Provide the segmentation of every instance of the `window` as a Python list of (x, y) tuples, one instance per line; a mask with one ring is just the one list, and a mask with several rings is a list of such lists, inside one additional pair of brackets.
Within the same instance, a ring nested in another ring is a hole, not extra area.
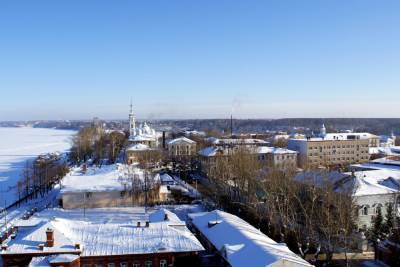
[(128, 263), (126, 262), (121, 262), (120, 265), (120, 267), (128, 267)]
[(90, 267), (90, 264), (83, 264), (82, 267)]
[(95, 264), (95, 267), (102, 267), (102, 264)]
[(368, 215), (368, 207), (364, 206), (366, 207), (363, 207), (362, 211), (362, 215)]
[(133, 267), (140, 267), (140, 263), (138, 262), (134, 262), (133, 265)]
[(145, 263), (145, 267), (152, 267), (153, 266), (152, 261), (146, 261)]
[(115, 264), (113, 263), (108, 263), (108, 267), (115, 267)]
[(376, 215), (377, 214), (382, 211), (381, 206), (377, 206), (375, 210)]
[(161, 260), (160, 261), (160, 267), (167, 267), (167, 260), (163, 259)]

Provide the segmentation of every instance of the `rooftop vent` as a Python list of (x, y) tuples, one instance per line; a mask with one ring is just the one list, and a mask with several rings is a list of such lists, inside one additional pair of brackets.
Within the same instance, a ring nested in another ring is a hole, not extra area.
[(149, 227), (149, 221), (146, 221), (146, 222), (145, 226), (148, 227)]
[(38, 247), (40, 251), (43, 251), (44, 249), (44, 244), (39, 244)]
[(82, 249), (81, 248), (81, 245), (78, 243), (75, 244), (75, 249), (78, 250)]
[(141, 225), (141, 223), (139, 222), (137, 222), (137, 227), (140, 227)]
[(216, 225), (221, 223), (223, 221), (219, 220), (213, 220), (208, 222), (208, 227), (210, 228)]
[(6, 251), (8, 249), (8, 245), (6, 244), (5, 244), (1, 246), (1, 250), (4, 251)]

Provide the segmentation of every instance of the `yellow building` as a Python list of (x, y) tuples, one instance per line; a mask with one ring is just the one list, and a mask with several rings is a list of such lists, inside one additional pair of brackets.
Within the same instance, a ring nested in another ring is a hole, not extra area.
[(369, 147), (379, 146), (379, 137), (368, 133), (332, 133), (326, 134), (324, 125), (321, 130), (321, 135), (318, 137), (299, 139), (290, 139), (288, 143), (288, 149), (298, 151), (299, 166), (303, 167), (333, 166), (345, 166), (351, 164), (369, 162)]

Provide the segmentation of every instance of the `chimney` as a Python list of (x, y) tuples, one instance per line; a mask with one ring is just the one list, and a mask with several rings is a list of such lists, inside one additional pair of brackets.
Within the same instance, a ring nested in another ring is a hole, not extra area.
[(53, 229), (49, 228), (47, 228), (46, 233), (46, 246), (49, 247), (53, 247), (54, 245), (54, 233)]
[(139, 222), (137, 222), (137, 227), (140, 227), (141, 225), (141, 223)]
[(149, 225), (149, 221), (146, 221), (145, 227), (146, 226), (148, 229)]
[(78, 243), (75, 244), (75, 249), (78, 250), (82, 249), (81, 248), (80, 244)]
[(162, 148), (165, 149), (166, 149), (166, 134), (164, 130), (162, 133)]
[(230, 122), (230, 133), (232, 139), (233, 136), (233, 117), (231, 113)]
[(164, 216), (164, 221), (167, 221), (168, 219), (168, 214), (166, 212)]
[(8, 249), (8, 245), (6, 244), (5, 244), (1, 246), (1, 250), (4, 251), (6, 251)]

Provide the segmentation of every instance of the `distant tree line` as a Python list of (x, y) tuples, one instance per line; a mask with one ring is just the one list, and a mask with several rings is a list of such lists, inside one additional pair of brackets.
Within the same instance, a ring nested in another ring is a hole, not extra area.
[(109, 163), (115, 163), (117, 160), (127, 140), (127, 134), (123, 132), (117, 131), (106, 132), (101, 128), (92, 126), (83, 128), (73, 137), (70, 158), (71, 162), (76, 164), (88, 161), (90, 159), (95, 164), (101, 165), (105, 161)]
[[(264, 132), (268, 130), (283, 131), (290, 131), (296, 126), (296, 131), (310, 133), (313, 131), (317, 134), (323, 122), (326, 126), (328, 131), (351, 130), (364, 132), (363, 131), (381, 135), (385, 134), (388, 135), (393, 130), (395, 134), (400, 135), (400, 119), (396, 118), (289, 118), (285, 119), (233, 119), (233, 133)], [(230, 118), (224, 119), (208, 119), (186, 120), (167, 120), (155, 122), (154, 124), (176, 128), (190, 128), (203, 131), (211, 129), (220, 133), (229, 134), (230, 132)]]

